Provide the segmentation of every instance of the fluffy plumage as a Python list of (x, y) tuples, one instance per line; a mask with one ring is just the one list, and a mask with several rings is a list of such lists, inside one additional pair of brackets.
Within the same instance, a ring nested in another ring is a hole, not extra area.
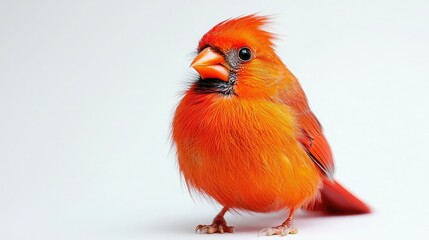
[[(258, 212), (267, 212), (290, 208), (290, 216), (282, 225), (266, 230), (267, 235), (274, 234), (293, 233), (292, 219), (294, 210), (304, 206), (310, 210), (316, 200), (316, 208), (343, 212), (358, 213), (369, 212), (368, 207), (333, 180), (334, 164), (330, 148), (323, 134), (321, 125), (309, 107), (306, 97), (296, 77), (287, 69), (273, 49), (274, 35), (264, 30), (264, 25), (269, 21), (267, 17), (253, 15), (227, 20), (218, 24), (201, 38), (198, 48), (199, 55), (191, 65), (202, 75), (188, 90), (177, 108), (173, 122), (173, 139), (176, 145), (179, 167), (189, 187), (208, 195), (224, 206), (224, 210), (216, 217), (212, 225), (201, 225), (200, 228), (209, 232), (223, 232), (227, 227), (222, 215), (230, 208)], [(249, 57), (241, 49), (250, 50), (251, 56), (250, 60), (242, 58)]]

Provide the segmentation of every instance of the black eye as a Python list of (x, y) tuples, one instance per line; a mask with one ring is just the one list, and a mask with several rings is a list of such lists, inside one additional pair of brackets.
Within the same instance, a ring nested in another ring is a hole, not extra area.
[(244, 47), (240, 49), (239, 48), (238, 55), (240, 59), (241, 60), (245, 62), (250, 60), (252, 58), (252, 54), (250, 49), (246, 47)]

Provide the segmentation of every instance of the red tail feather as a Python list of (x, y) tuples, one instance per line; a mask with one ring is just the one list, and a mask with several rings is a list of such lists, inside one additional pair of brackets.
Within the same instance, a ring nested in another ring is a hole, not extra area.
[(321, 198), (314, 206), (310, 207), (306, 207), (307, 210), (323, 210), (331, 213), (346, 214), (361, 214), (368, 213), (371, 211), (369, 207), (355, 196), (347, 190), (336, 181), (332, 181), (324, 177), (323, 184), (323, 188), (321, 191)]

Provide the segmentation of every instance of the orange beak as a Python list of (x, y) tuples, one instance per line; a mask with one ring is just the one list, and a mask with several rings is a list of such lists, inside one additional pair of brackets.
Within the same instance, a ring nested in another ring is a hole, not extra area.
[(200, 75), (204, 79), (213, 78), (225, 81), (227, 82), (229, 77), (229, 70), (225, 66), (225, 60), (223, 56), (216, 52), (212, 48), (208, 47), (198, 54), (191, 64), (191, 67), (195, 69)]

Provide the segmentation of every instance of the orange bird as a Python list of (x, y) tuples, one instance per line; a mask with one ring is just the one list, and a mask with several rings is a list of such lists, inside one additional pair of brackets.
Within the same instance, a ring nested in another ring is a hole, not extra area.
[(329, 145), (323, 134), (322, 127), (308, 105), (307, 99), (297, 79), (288, 69), (276, 54), (273, 48), (274, 35), (263, 29), (269, 19), (263, 16), (250, 15), (238, 18), (226, 20), (218, 24), (203, 36), (198, 45), (198, 54), (190, 66), (200, 74), (197, 80), (192, 83), (177, 108), (174, 116), (172, 135), (177, 151), (179, 167), (188, 187), (214, 198), (223, 208), (210, 225), (198, 225), (196, 231), (211, 233), (233, 232), (235, 228), (226, 224), (224, 214), (231, 209), (258, 212), (269, 212), (281, 210), (290, 210), (286, 220), (278, 226), (262, 229), (259, 235), (284, 235), (296, 233), (297, 229), (293, 226), (293, 218), (297, 209), (322, 210), (329, 212), (353, 214), (366, 213), (370, 211), (367, 205), (351, 194), (333, 179), (334, 163)]

